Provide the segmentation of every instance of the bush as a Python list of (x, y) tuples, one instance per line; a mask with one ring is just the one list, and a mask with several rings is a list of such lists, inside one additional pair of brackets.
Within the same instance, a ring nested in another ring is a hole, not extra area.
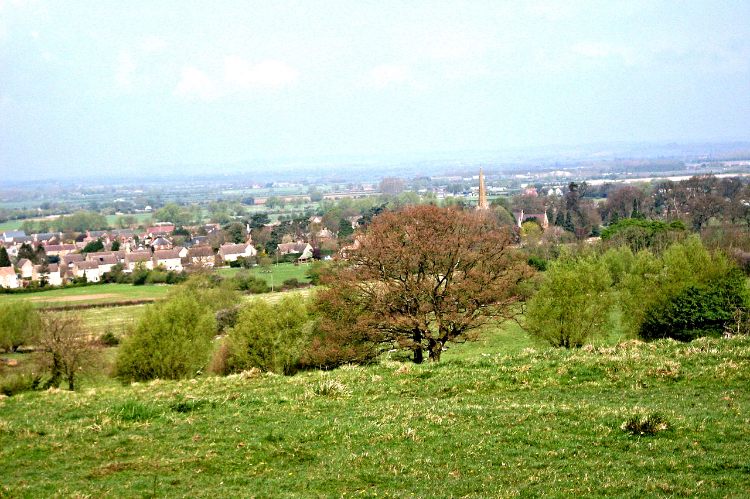
[(111, 331), (107, 331), (100, 337), (99, 341), (102, 346), (111, 347), (119, 345), (120, 341), (118, 337)]
[(0, 394), (11, 397), (10, 396), (25, 392), (39, 390), (41, 387), (41, 375), (32, 373), (20, 373), (4, 377), (0, 383)]
[(34, 306), (27, 302), (20, 302), (0, 306), (0, 348), (9, 351), (14, 351), (19, 347), (27, 344), (32, 340), (40, 325), (40, 317)]
[(639, 413), (630, 417), (621, 427), (625, 431), (633, 435), (642, 436), (651, 436), (661, 431), (668, 430), (671, 426), (668, 420), (658, 412), (644, 414)]
[(179, 379), (192, 376), (206, 364), (211, 350), (211, 340), (217, 330), (211, 308), (200, 300), (198, 295), (185, 288), (171, 295), (168, 300), (148, 306), (131, 334), (124, 339), (116, 359), (115, 368), (115, 375), (123, 381), (142, 381), (156, 378), (169, 379)]
[(258, 278), (247, 272), (240, 272), (229, 281), (239, 290), (254, 294), (268, 293), (272, 290), (265, 280)]
[(238, 320), (240, 307), (236, 306), (235, 307), (219, 310), (214, 314), (218, 334), (222, 334), (231, 328), (235, 326)]
[(306, 301), (300, 297), (287, 296), (274, 305), (262, 300), (256, 300), (240, 310), (238, 324), (229, 332), (228, 343), (229, 355), (227, 361), (227, 370), (231, 372), (247, 370), (255, 368), (270, 372), (291, 374), (298, 368), (300, 359), (311, 335), (313, 319)]
[(596, 335), (603, 334), (606, 329), (612, 304), (611, 287), (612, 282), (609, 272), (601, 259), (594, 256), (581, 256), (576, 259), (565, 257), (551, 264), (545, 276), (540, 289), (529, 301), (527, 306), (525, 328), (531, 335), (549, 342), (553, 347), (580, 347)]

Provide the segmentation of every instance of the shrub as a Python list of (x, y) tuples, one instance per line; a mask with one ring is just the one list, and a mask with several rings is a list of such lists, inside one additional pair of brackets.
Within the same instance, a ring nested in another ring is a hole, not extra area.
[(625, 431), (633, 435), (644, 436), (651, 436), (661, 431), (667, 430), (672, 426), (664, 416), (657, 412), (644, 414), (642, 413), (635, 414), (622, 424), (621, 428)]
[(207, 305), (200, 300), (197, 294), (188, 289), (182, 289), (167, 300), (148, 306), (131, 334), (124, 339), (115, 363), (115, 375), (123, 381), (142, 381), (156, 378), (169, 379), (178, 379), (191, 376), (204, 366), (210, 354), (211, 340), (215, 333), (216, 327), (212, 311)]
[(265, 280), (259, 278), (247, 272), (240, 272), (229, 281), (239, 290), (254, 294), (270, 293), (270, 287)]
[(612, 281), (609, 272), (601, 259), (594, 256), (582, 256), (575, 259), (567, 257), (552, 263), (544, 278), (541, 288), (529, 301), (527, 306), (525, 328), (531, 335), (549, 342), (553, 347), (580, 347), (595, 336), (603, 333), (606, 328), (612, 304), (611, 287)]
[(214, 315), (218, 334), (222, 334), (236, 325), (239, 315), (239, 306), (218, 310)]
[(7, 396), (12, 396), (20, 393), (37, 390), (41, 388), (41, 375), (32, 373), (20, 373), (4, 377), (0, 382), (0, 394)]
[(28, 302), (20, 302), (0, 306), (0, 348), (9, 351), (14, 351), (19, 347), (28, 344), (38, 330), (40, 325), (40, 317), (34, 306)]
[(527, 261), (528, 265), (540, 271), (546, 271), (548, 267), (548, 261), (536, 255), (531, 255)]
[(290, 374), (298, 368), (300, 358), (309, 340), (312, 327), (312, 317), (306, 302), (302, 297), (289, 296), (274, 304), (270, 304), (263, 300), (256, 300), (240, 310), (238, 324), (230, 331), (228, 339), (229, 356), (227, 363), (229, 371), (241, 371), (255, 368), (271, 372)]
[(98, 339), (102, 346), (111, 347), (119, 345), (120, 341), (118, 337), (111, 331), (107, 331)]

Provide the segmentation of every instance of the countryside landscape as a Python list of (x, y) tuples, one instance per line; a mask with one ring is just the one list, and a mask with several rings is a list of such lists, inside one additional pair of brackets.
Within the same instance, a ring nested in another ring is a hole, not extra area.
[(473, 498), (745, 498), (750, 496), (750, 104), (748, 6), (718, 0), (677, 10), (668, 2), (625, 2), (588, 9), (574, 2), (455, 2), (316, 7), (307, 1), (253, 6), (237, 2), (176, 11), (163, 1), (141, 6), (104, 2), (86, 7), (30, 0), (0, 4), (0, 119), (0, 498), (314, 497)]

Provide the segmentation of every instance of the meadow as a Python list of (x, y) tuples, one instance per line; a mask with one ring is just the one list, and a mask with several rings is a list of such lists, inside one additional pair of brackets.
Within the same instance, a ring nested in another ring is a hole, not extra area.
[(108, 283), (89, 286), (52, 289), (47, 291), (41, 291), (33, 293), (0, 294), (0, 304), (11, 303), (26, 301), (39, 308), (52, 306), (57, 307), (69, 305), (108, 303), (132, 300), (150, 300), (163, 298), (169, 290), (169, 285), (154, 285), (136, 286), (129, 284), (122, 284)]
[[(750, 475), (747, 457), (750, 447), (750, 338), (702, 339), (687, 344), (664, 340), (649, 344), (632, 341), (575, 350), (554, 350), (534, 343), (515, 324), (489, 328), (480, 340), (450, 347), (439, 364), (413, 365), (392, 352), (373, 366), (348, 366), (328, 372), (303, 372), (291, 377), (249, 372), (224, 378), (205, 376), (183, 381), (160, 381), (122, 386), (102, 375), (86, 379), (80, 392), (54, 391), (28, 393), (0, 400), (0, 497), (475, 497), (747, 497)], [(630, 433), (622, 428), (632, 418), (659, 414), (664, 423), (651, 433)]]
[(233, 268), (221, 268), (216, 270), (222, 277), (231, 277), (241, 272), (246, 272), (258, 278), (263, 279), (270, 287), (272, 284), (276, 287), (281, 286), (285, 280), (292, 279), (296, 279), (301, 283), (309, 283), (310, 279), (306, 274), (309, 268), (309, 264), (304, 264), (296, 265), (292, 263), (281, 263), (277, 265), (274, 264), (267, 268), (260, 267), (260, 266), (249, 269)]

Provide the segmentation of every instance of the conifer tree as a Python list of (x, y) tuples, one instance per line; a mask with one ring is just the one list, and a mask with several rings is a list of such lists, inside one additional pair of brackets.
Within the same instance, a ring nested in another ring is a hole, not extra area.
[(9, 267), (11, 266), (11, 262), (6, 249), (4, 247), (0, 247), (0, 267)]

